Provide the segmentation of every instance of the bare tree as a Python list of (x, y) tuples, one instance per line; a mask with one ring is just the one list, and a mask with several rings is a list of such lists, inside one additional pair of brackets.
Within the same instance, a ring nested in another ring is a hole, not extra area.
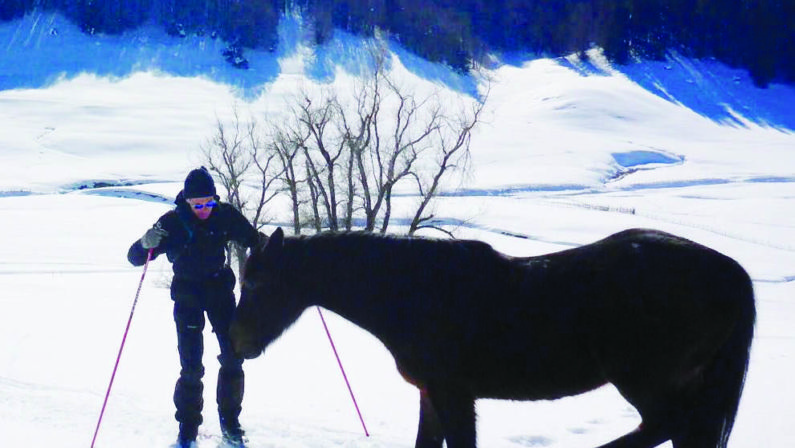
[(432, 143), (429, 137), (439, 130), (444, 117), (441, 105), (437, 97), (430, 96), (418, 102), (414, 96), (405, 94), (401, 90), (392, 80), (386, 78), (390, 90), (398, 98), (398, 107), (395, 115), (393, 133), (390, 139), (384, 166), (379, 169), (386, 174), (378, 181), (379, 188), (378, 203), (384, 202), (385, 209), (382, 221), (381, 232), (385, 234), (391, 217), (392, 199), (393, 187), (404, 178), (416, 171), (415, 164), (425, 151), (431, 147)]
[(478, 123), (485, 104), (485, 99), (473, 105), (469, 113), (462, 112), (454, 119), (445, 118), (444, 125), (435, 129), (437, 156), (435, 169), (430, 176), (424, 176), (417, 172), (412, 172), (421, 199), (418, 207), (410, 224), (408, 234), (411, 235), (421, 228), (432, 228), (447, 233), (443, 228), (428, 223), (435, 217), (431, 215), (424, 215), (431, 201), (437, 194), (442, 178), (452, 170), (466, 170), (470, 157), (470, 150), (471, 132)]
[(294, 111), (301, 126), (308, 133), (309, 138), (303, 147), (307, 170), (307, 178), (311, 180), (311, 192), (317, 194), (312, 198), (318, 200), (312, 202), (315, 214), (319, 215), (318, 205), (322, 203), (326, 213), (328, 226), (332, 230), (339, 230), (337, 191), (338, 187), (338, 180), (336, 176), (339, 166), (339, 161), (343, 153), (344, 143), (338, 136), (333, 135), (335, 128), (329, 125), (335, 120), (338, 108), (336, 98), (332, 96), (327, 98), (320, 97), (320, 101), (315, 102), (305, 93), (302, 100), (298, 101)]
[[(251, 135), (253, 131), (253, 124), (248, 127), (241, 122), (238, 110), (234, 107), (233, 120), (229, 129), (217, 116), (215, 133), (210, 139), (208, 144), (202, 147), (202, 152), (206, 163), (210, 171), (218, 177), (225, 192), (225, 201), (238, 210), (244, 212), (246, 205), (245, 195), (241, 192), (244, 176), (251, 166), (252, 162), (250, 152), (246, 147), (246, 134)], [(235, 243), (230, 243), (227, 249), (227, 264), (231, 264), (233, 257), (238, 261), (238, 272), (242, 272), (242, 266), (246, 257), (246, 249)]]
[(259, 196), (257, 199), (252, 221), (259, 230), (266, 222), (264, 218), (264, 207), (272, 201), (280, 193), (275, 187), (275, 183), (280, 180), (285, 168), (278, 166), (278, 155), (275, 150), (264, 143), (257, 129), (256, 122), (252, 120), (252, 125), (248, 134), (249, 144), (252, 161), (259, 174)]
[(202, 152), (206, 163), (211, 171), (219, 178), (226, 193), (225, 200), (239, 210), (244, 210), (245, 202), (241, 193), (243, 178), (252, 163), (249, 153), (245, 146), (246, 134), (247, 129), (243, 129), (244, 125), (240, 120), (238, 111), (235, 107), (233, 121), (229, 130), (217, 116), (215, 134), (209, 139), (209, 144), (202, 147)]
[[(462, 106), (457, 116), (450, 116), (448, 104), (437, 91), (423, 97), (397, 83), (386, 69), (385, 54), (382, 49), (373, 51), (373, 71), (363, 78), (349, 95), (325, 91), (314, 95), (303, 91), (287, 104), (288, 117), (269, 124), (268, 143), (263, 145), (274, 158), (275, 169), (292, 204), (293, 223), (296, 234), (301, 233), (302, 220), (311, 221), (316, 231), (326, 227), (332, 230), (351, 229), (356, 215), (364, 215), (364, 230), (386, 233), (392, 217), (393, 194), (399, 184), (415, 186), (420, 202), (411, 222), (409, 233), (428, 227), (433, 216), (428, 214), (429, 206), (447, 179), (467, 165), (471, 132), (479, 121), (486, 99), (477, 103), (468, 110)], [(302, 218), (301, 210), (308, 207), (312, 213)]]
[(339, 104), (339, 127), (349, 154), (349, 179), (348, 192), (350, 201), (348, 211), (353, 211), (354, 194), (358, 196), (361, 209), (365, 217), (365, 231), (375, 231), (380, 218), (380, 232), (385, 233), (390, 222), (392, 205), (392, 193), (395, 185), (411, 173), (413, 166), (427, 147), (426, 140), (439, 125), (441, 118), (441, 108), (438, 102), (432, 101), (433, 96), (418, 100), (414, 93), (407, 93), (387, 76), (383, 53), (373, 52), (374, 70), (353, 93), (353, 107), (347, 108)]
[(279, 176), (284, 188), (291, 200), (294, 232), (296, 235), (301, 233), (300, 205), (302, 201), (300, 195), (300, 187), (304, 180), (299, 174), (300, 167), (298, 158), (309, 136), (289, 126), (272, 125), (271, 147), (276, 155), (281, 175)]
[[(275, 153), (267, 151), (260, 136), (257, 122), (253, 119), (244, 122), (235, 106), (232, 121), (227, 125), (217, 117), (215, 133), (202, 148), (205, 163), (211, 172), (215, 174), (225, 192), (225, 201), (240, 211), (259, 229), (265, 224), (264, 212), (265, 206), (273, 200), (278, 193), (273, 187), (274, 182), (279, 178), (281, 173), (273, 171)], [(243, 189), (247, 176), (252, 167), (256, 167), (260, 173), (258, 185), (259, 191), (257, 196), (251, 197)], [(238, 272), (242, 272), (242, 267), (246, 257), (246, 248), (231, 242), (227, 252), (227, 263), (231, 264), (233, 257), (238, 261)]]
[(374, 71), (354, 93), (355, 108), (339, 110), (340, 126), (350, 152), (351, 163), (355, 166), (356, 184), (367, 231), (375, 231), (380, 219), (380, 233), (386, 233), (392, 216), (392, 195), (397, 184), (410, 177), (414, 179), (421, 200), (408, 232), (414, 233), (433, 217), (423, 215), (438, 192), (442, 180), (469, 158), (469, 136), (477, 123), (485, 101), (485, 97), (472, 108), (469, 114), (461, 113), (453, 119), (449, 116), (443, 100), (435, 93), (421, 98), (402, 87), (390, 77), (385, 68), (383, 53), (373, 52)]
[[(380, 83), (377, 76), (373, 76), (354, 92), (355, 113), (348, 112), (343, 105), (338, 104), (338, 111), (340, 131), (348, 151), (347, 169), (346, 173), (347, 183), (346, 228), (350, 229), (355, 209), (355, 202), (357, 194), (362, 200), (361, 207), (365, 214), (365, 229), (372, 231), (375, 227), (378, 211), (374, 206), (373, 201), (375, 185), (371, 185), (370, 174), (374, 171), (370, 162), (372, 156), (379, 157), (380, 140), (378, 134), (378, 122), (382, 99), (380, 88)], [(375, 164), (376, 167), (381, 166), (380, 162)]]
[(320, 232), (322, 229), (323, 220), (320, 215), (320, 202), (322, 185), (316, 182), (319, 178), (315, 169), (311, 164), (311, 160), (307, 157), (305, 166), (306, 172), (307, 185), (309, 190), (309, 201), (312, 214), (312, 223), (316, 232)]
[(355, 199), (358, 189), (355, 179), (356, 160), (355, 153), (349, 149), (345, 166), (345, 195), (344, 212), (342, 220), (342, 228), (349, 231), (353, 228), (353, 217), (355, 209)]

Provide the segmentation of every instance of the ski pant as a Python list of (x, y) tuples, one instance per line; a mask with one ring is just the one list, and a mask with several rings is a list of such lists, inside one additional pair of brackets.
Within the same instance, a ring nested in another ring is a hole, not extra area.
[(229, 329), (235, 306), (235, 300), (233, 291), (234, 277), (232, 275), (232, 287), (226, 282), (204, 282), (196, 285), (172, 283), (172, 296), (175, 300), (173, 313), (177, 331), (177, 338), (181, 369), (174, 391), (175, 416), (181, 426), (198, 427), (202, 422), (204, 366), (202, 362), (204, 347), (203, 330), (205, 326), (205, 311), (219, 344), (220, 352), (218, 358), (220, 365), (217, 381), (216, 399), (222, 427), (227, 423), (237, 425), (242, 403), (244, 388), (243, 360), (234, 355), (229, 334)]

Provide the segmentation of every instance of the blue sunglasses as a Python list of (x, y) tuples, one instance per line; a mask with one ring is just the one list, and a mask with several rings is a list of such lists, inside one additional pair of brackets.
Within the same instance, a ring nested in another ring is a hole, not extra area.
[(200, 210), (206, 207), (211, 208), (216, 206), (218, 202), (214, 201), (210, 201), (204, 204), (196, 204), (192, 206), (195, 210)]

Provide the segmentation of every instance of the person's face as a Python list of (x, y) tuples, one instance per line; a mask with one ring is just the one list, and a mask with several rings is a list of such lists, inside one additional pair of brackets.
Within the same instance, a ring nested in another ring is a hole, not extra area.
[(211, 214), (213, 209), (217, 204), (213, 196), (198, 198), (191, 198), (187, 199), (188, 204), (196, 217), (201, 220), (206, 220)]

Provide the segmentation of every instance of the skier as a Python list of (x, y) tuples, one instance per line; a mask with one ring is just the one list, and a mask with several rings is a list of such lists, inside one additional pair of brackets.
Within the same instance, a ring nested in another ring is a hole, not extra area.
[(176, 408), (175, 418), (179, 422), (178, 447), (189, 447), (194, 443), (202, 420), (203, 394), (203, 331), (206, 313), (220, 347), (216, 397), (223, 438), (231, 444), (240, 447), (244, 442), (244, 432), (239, 422), (244, 389), (243, 360), (234, 355), (228, 332), (235, 306), (234, 286), (236, 281), (234, 273), (225, 263), (225, 244), (231, 240), (250, 248), (256, 244), (260, 234), (240, 212), (228, 204), (219, 202), (212, 177), (205, 167), (190, 171), (184, 182), (184, 187), (175, 200), (176, 207), (162, 216), (128, 251), (128, 259), (135, 267), (145, 264), (148, 249), (153, 249), (152, 258), (164, 253), (172, 264), (174, 274), (171, 286), (171, 297), (174, 302), (173, 314), (177, 331), (177, 345), (181, 367), (173, 397)]

